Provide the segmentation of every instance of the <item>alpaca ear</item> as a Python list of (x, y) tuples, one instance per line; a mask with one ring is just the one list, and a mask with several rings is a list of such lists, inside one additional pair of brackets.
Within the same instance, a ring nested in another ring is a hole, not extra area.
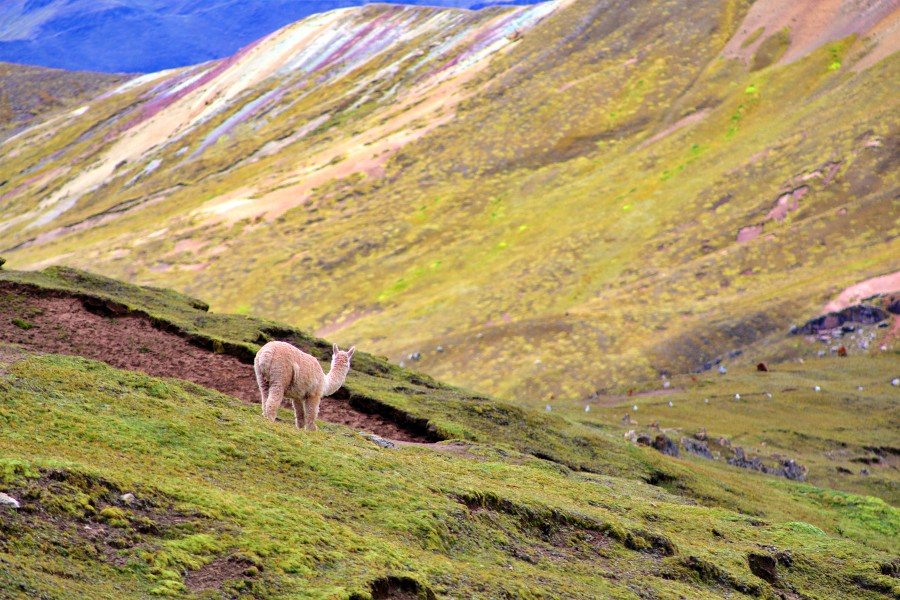
[(352, 346), (348, 351), (348, 356), (352, 358), (353, 355), (355, 351), (355, 346)]
[(333, 344), (332, 351), (333, 349), (333, 354), (337, 354), (339, 351), (339, 349), (337, 345), (335, 344)]

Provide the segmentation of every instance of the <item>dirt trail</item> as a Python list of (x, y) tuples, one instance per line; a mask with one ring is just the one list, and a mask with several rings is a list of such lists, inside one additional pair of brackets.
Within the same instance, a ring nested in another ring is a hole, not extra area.
[[(64, 296), (23, 293), (22, 288), (0, 283), (0, 297), (6, 296), (0, 304), (0, 341), (18, 344), (29, 350), (80, 356), (105, 362), (117, 368), (139, 371), (155, 376), (180, 378), (229, 394), (249, 403), (259, 404), (259, 394), (252, 365), (245, 364), (233, 356), (215, 353), (196, 346), (178, 335), (155, 328), (147, 318), (134, 315), (115, 317), (101, 316), (88, 311), (80, 299)], [(404, 425), (381, 415), (362, 412), (352, 407), (347, 400), (324, 398), (321, 404), (320, 420), (343, 424), (358, 430), (367, 431), (392, 440), (426, 443), (432, 441)]]

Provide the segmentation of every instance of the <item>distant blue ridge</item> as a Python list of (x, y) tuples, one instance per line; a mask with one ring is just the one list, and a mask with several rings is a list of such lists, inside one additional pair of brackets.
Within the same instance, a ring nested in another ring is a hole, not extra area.
[[(143, 73), (190, 65), (232, 55), (240, 48), (282, 27), (315, 13), (372, 3), (365, 1), (343, 0), (310, 1), (300, 0), (121, 0), (114, 4), (88, 0), (29, 0), (22, 4), (0, 0), (0, 61), (64, 69), (119, 73)], [(475, 9), (498, 5), (522, 5), (535, 3), (519, 0), (494, 2), (478, 0), (411, 0), (390, 3)], [(36, 16), (50, 13), (38, 26), (32, 26)]]

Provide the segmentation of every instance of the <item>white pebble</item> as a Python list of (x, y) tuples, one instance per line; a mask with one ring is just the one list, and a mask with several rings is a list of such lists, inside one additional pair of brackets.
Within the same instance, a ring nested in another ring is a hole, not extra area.
[(709, 399), (707, 398), (705, 398), (704, 401), (704, 403), (708, 404), (709, 403)]
[(900, 378), (894, 378), (891, 382), (892, 385), (896, 387), (899, 386), (900, 386)]
[(857, 386), (857, 390), (859, 391), (863, 391), (864, 389), (864, 387), (862, 386)]
[(667, 380), (663, 382), (663, 386), (666, 390), (667, 389), (669, 388), (671, 384), (670, 381)]
[(668, 403), (669, 407), (673, 407), (674, 405), (672, 401), (669, 401)]
[(768, 392), (766, 394), (767, 398), (771, 399), (772, 397), (773, 399), (773, 394)]
[(724, 365), (720, 365), (718, 368), (718, 372), (721, 374), (726, 374), (727, 372), (727, 370), (725, 366)]
[(534, 360), (534, 365), (538, 365), (542, 364), (542, 360), (539, 358)]
[(545, 411), (547, 412), (551, 412), (552, 410), (551, 404), (550, 406), (549, 404), (545, 406)]
[(15, 509), (20, 508), (20, 504), (16, 499), (9, 495), (4, 493), (0, 492), (0, 505), (6, 505), (10, 506)]
[(821, 387), (817, 385), (814, 388), (815, 391), (817, 392), (821, 391)]
[(734, 396), (735, 401), (736, 400), (740, 400), (741, 398), (740, 394), (738, 393), (737, 392)]
[(585, 405), (584, 411), (586, 412), (590, 412), (590, 405)]
[(638, 410), (638, 406), (637, 405), (633, 405), (633, 410), (636, 411)]

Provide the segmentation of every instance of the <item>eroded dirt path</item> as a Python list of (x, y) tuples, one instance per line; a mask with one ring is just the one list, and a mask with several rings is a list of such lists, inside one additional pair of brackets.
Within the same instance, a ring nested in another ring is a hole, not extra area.
[[(184, 379), (238, 398), (249, 403), (259, 404), (259, 394), (252, 365), (244, 363), (236, 357), (212, 352), (194, 345), (177, 334), (156, 329), (147, 318), (133, 315), (114, 317), (101, 316), (88, 311), (80, 299), (66, 296), (32, 294), (15, 287), (0, 283), (0, 341), (13, 343), (34, 351), (80, 356), (102, 361), (117, 368), (139, 371), (155, 376)], [(319, 419), (326, 421), (343, 424), (358, 430), (371, 432), (387, 439), (426, 443), (431, 440), (382, 415), (366, 413), (355, 409), (345, 400), (326, 398), (321, 403)]]

